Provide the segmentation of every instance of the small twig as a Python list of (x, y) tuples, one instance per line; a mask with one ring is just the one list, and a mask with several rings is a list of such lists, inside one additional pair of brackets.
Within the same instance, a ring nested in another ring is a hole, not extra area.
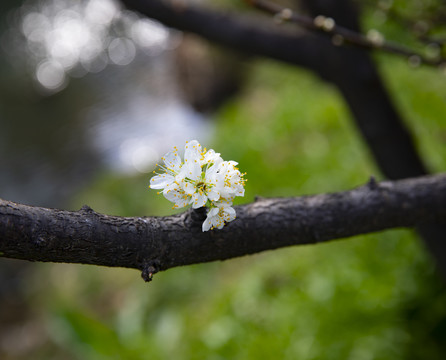
[(423, 64), (438, 67), (446, 65), (446, 60), (444, 57), (432, 58), (427, 57), (420, 53), (395, 43), (384, 40), (383, 36), (378, 31), (370, 31), (367, 36), (337, 25), (334, 19), (320, 15), (314, 18), (301, 15), (290, 9), (267, 0), (244, 0), (249, 4), (254, 7), (273, 15), (276, 20), (295, 23), (304, 28), (316, 32), (323, 33), (327, 35), (332, 36), (332, 40), (335, 45), (349, 44), (366, 49), (378, 49), (390, 53), (406, 57), (411, 65), (416, 65)]

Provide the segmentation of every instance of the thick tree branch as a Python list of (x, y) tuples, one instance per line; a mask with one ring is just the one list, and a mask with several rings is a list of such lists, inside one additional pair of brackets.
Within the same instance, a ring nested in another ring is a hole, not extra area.
[(276, 26), (271, 22), (261, 21), (256, 17), (210, 10), (203, 7), (190, 5), (188, 1), (154, 0), (147, 1), (141, 0), (121, 0), (122, 4), (130, 10), (135, 11), (161, 22), (165, 25), (182, 31), (194, 33), (212, 42), (252, 55), (267, 57), (288, 63), (301, 66), (318, 71), (324, 68), (332, 50), (320, 42), (320, 37), (296, 31), (288, 31)]
[(178, 266), (227, 259), (286, 246), (316, 243), (399, 227), (412, 227), (431, 224), (446, 223), (446, 174), (404, 180), (376, 183), (373, 179), (366, 185), (350, 191), (301, 197), (260, 199), (253, 203), (237, 207), (238, 218), (223, 229), (202, 233), (201, 226), (204, 214), (190, 211), (174, 216), (125, 218), (100, 214), (87, 207), (75, 212), (34, 207), (0, 200), (0, 256), (35, 261), (79, 263), (141, 269), (145, 280), (150, 280), (153, 273)]

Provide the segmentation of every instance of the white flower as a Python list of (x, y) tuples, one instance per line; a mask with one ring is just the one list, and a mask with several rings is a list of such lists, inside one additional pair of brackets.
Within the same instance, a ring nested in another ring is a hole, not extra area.
[(236, 166), (238, 163), (234, 161), (223, 161), (219, 166), (216, 180), (219, 191), (222, 198), (227, 199), (233, 200), (237, 196), (244, 196), (244, 188), (246, 180), (242, 177), (246, 175), (241, 173)]
[(183, 182), (183, 188), (186, 194), (191, 198), (190, 202), (193, 208), (199, 208), (205, 206), (208, 200), (215, 201), (220, 198), (220, 194), (217, 188), (216, 175), (218, 168), (218, 164), (223, 162), (219, 154), (213, 150), (203, 151), (201, 145), (195, 140), (187, 143), (185, 147), (185, 162), (181, 169), (178, 179)]
[(207, 212), (207, 217), (203, 223), (202, 228), (202, 232), (207, 231), (214, 228), (221, 229), (225, 224), (227, 222), (233, 221), (236, 217), (236, 213), (234, 209), (229, 205), (232, 205), (226, 202), (218, 203), (218, 206), (213, 207)]
[(161, 189), (164, 197), (175, 204), (173, 208), (184, 207), (191, 204), (194, 209), (209, 205), (210, 209), (202, 227), (203, 231), (216, 228), (221, 229), (225, 223), (235, 219), (235, 210), (231, 207), (233, 199), (237, 196), (244, 196), (244, 190), (245, 180), (237, 167), (237, 161), (224, 161), (219, 154), (212, 149), (203, 149), (197, 140), (186, 142), (184, 153), (184, 163), (178, 153), (178, 148), (162, 157), (164, 165), (158, 167), (164, 172), (158, 173), (154, 171), (156, 175), (151, 178), (149, 187), (153, 189)]
[(208, 167), (203, 171), (203, 169), (199, 164), (199, 160), (195, 159), (193, 161), (189, 161), (185, 163), (181, 171), (181, 176), (184, 176), (183, 189), (191, 198), (191, 203), (193, 208), (198, 208), (204, 206), (208, 200), (215, 201), (220, 198), (220, 194), (217, 188), (215, 178), (215, 174), (217, 170), (216, 164)]

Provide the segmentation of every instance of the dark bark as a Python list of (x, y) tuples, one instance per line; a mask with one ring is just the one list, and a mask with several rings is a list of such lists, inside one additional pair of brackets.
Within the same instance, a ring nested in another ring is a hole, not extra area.
[(206, 214), (190, 210), (180, 215), (164, 217), (147, 217), (127, 218), (98, 214), (87, 206), (76, 212), (35, 207), (0, 200), (0, 256), (35, 261), (79, 263), (140, 269), (147, 281), (155, 272), (179, 266), (232, 258), (287, 246), (316, 243), (399, 227), (412, 227), (437, 223), (446, 223), (446, 174), (390, 182), (376, 183), (373, 179), (365, 186), (346, 192), (291, 198), (259, 199), (253, 203), (237, 207), (237, 219), (221, 229), (202, 233), (201, 225)]

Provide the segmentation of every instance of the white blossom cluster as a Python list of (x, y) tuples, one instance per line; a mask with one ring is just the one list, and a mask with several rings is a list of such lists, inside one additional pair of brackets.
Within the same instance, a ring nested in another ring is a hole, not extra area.
[(234, 161), (224, 161), (218, 153), (211, 149), (202, 148), (198, 141), (194, 140), (186, 142), (183, 161), (178, 153), (178, 149), (174, 146), (174, 151), (167, 153), (162, 159), (165, 165), (157, 165), (162, 172), (153, 171), (156, 175), (151, 178), (149, 187), (153, 189), (161, 189), (165, 198), (174, 203), (173, 208), (181, 208), (191, 204), (194, 209), (209, 205), (207, 217), (202, 226), (203, 231), (216, 228), (221, 229), (226, 223), (236, 219), (236, 214), (232, 202), (236, 196), (244, 196), (244, 187), (246, 179), (236, 166), (238, 163)]

